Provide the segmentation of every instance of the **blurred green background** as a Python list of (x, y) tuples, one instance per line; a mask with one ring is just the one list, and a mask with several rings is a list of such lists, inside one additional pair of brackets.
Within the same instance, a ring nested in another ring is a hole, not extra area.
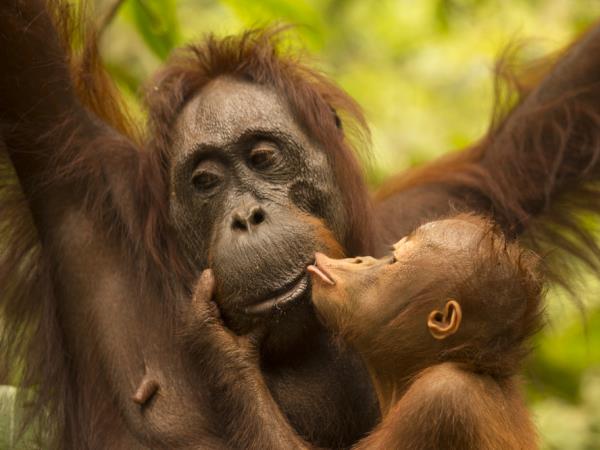
[[(102, 39), (102, 52), (110, 70), (136, 114), (142, 114), (138, 101), (139, 87), (162, 62), (173, 48), (212, 32), (221, 36), (252, 27), (281, 22), (298, 25), (290, 34), (293, 44), (308, 51), (313, 65), (328, 73), (364, 107), (372, 129), (373, 157), (367, 173), (369, 181), (374, 188), (388, 175), (419, 164), (445, 152), (468, 145), (483, 134), (490, 120), (493, 92), (492, 73), (495, 60), (507, 43), (526, 41), (525, 57), (533, 59), (558, 49), (574, 38), (600, 17), (600, 0), (221, 0), (97, 0), (98, 18), (119, 6)], [(578, 297), (585, 306), (585, 314), (579, 311), (571, 300), (551, 290), (548, 301), (549, 327), (537, 338), (535, 350), (524, 372), (530, 405), (546, 449), (600, 449), (600, 285), (584, 273)], [(13, 408), (10, 388), (0, 392), (7, 400), (0, 402), (0, 410)], [(0, 437), (3, 425), (8, 430), (6, 439), (10, 440), (11, 423), (2, 424), (0, 419)]]

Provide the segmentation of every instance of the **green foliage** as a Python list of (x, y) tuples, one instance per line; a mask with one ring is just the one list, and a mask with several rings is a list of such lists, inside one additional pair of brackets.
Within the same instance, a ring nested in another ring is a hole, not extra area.
[(303, 27), (305, 41), (313, 48), (320, 48), (323, 46), (327, 28), (317, 2), (306, 0), (302, 0), (283, 2), (279, 0), (264, 0), (257, 2), (249, 2), (245, 0), (224, 0), (221, 2), (229, 7), (236, 13), (247, 27), (254, 27), (262, 25), (266, 25), (274, 22), (293, 23)]
[(130, 0), (125, 3), (126, 12), (138, 32), (150, 50), (158, 57), (164, 61), (170, 53), (179, 43), (179, 23), (177, 19), (176, 0), (147, 1), (149, 0)]
[(124, 12), (117, 19), (104, 40), (105, 55), (122, 87), (131, 95), (167, 55), (174, 45), (196, 39), (209, 31), (221, 35), (271, 23), (289, 23), (297, 26), (295, 33), (299, 42), (315, 56), (313, 63), (329, 73), (363, 105), (371, 122), (376, 161), (368, 175), (371, 182), (377, 184), (391, 173), (422, 162), (449, 150), (466, 146), (482, 135), (491, 115), (492, 101), (492, 70), (495, 59), (505, 45), (522, 37), (528, 41), (526, 57), (533, 58), (558, 48), (591, 23), (600, 13), (600, 3), (595, 0), (526, 0), (506, 2), (499, 0), (389, 0), (368, 1), (350, 0), (268, 0), (253, 2), (240, 0), (163, 0), (125, 0)]
[(599, 448), (600, 440), (600, 377), (600, 369), (596, 367), (585, 371), (578, 381), (581, 392), (581, 400), (576, 403), (567, 402), (560, 397), (556, 397), (549, 395), (530, 405), (534, 415), (542, 441), (542, 448), (550, 450), (595, 450)]
[(7, 450), (23, 450), (27, 449), (42, 448), (33, 440), (34, 430), (30, 429), (24, 432), (21, 427), (23, 414), (25, 410), (25, 399), (23, 394), (27, 395), (26, 391), (18, 392), (16, 388), (9, 386), (0, 385), (0, 449)]

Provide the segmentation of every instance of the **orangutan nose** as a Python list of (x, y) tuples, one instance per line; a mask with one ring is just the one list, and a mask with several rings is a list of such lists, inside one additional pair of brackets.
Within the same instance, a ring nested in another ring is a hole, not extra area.
[(247, 208), (238, 209), (232, 213), (232, 217), (231, 226), (233, 230), (244, 232), (248, 232), (265, 221), (266, 217), (266, 213), (262, 207), (258, 205), (254, 205)]

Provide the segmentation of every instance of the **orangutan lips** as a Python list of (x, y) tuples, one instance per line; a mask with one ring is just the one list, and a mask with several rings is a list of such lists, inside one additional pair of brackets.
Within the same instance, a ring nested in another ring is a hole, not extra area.
[(316, 264), (314, 265), (309, 265), (307, 268), (308, 272), (309, 272), (320, 277), (324, 282), (330, 285), (335, 285), (335, 282), (320, 268)]

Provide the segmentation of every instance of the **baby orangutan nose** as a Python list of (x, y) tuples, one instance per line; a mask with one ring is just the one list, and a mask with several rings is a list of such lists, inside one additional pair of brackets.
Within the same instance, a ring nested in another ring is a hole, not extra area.
[(373, 257), (369, 256), (363, 256), (359, 257), (356, 257), (349, 260), (349, 262), (353, 263), (354, 264), (361, 264), (370, 265), (376, 263), (377, 261), (378, 260)]

